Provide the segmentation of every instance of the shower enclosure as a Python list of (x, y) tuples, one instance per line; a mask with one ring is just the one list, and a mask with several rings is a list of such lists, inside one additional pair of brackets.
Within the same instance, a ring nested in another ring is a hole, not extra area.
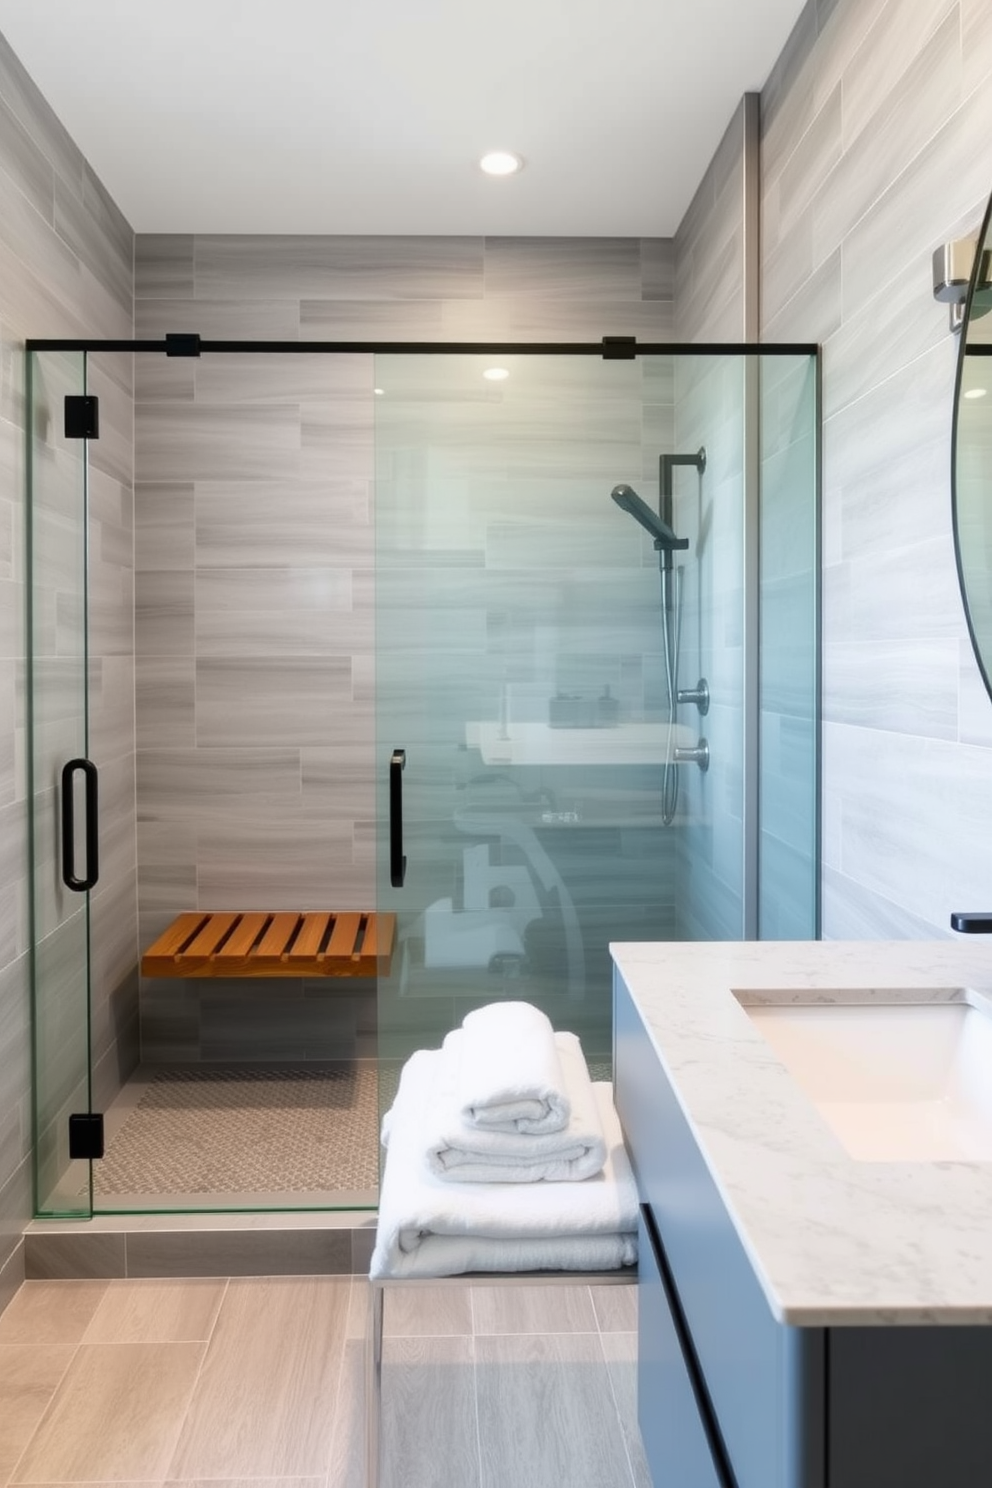
[[(817, 936), (817, 356), (810, 347), (416, 346), (204, 342), (175, 336), (162, 343), (34, 343), (29, 352), (29, 749), (32, 814), (36, 1181), (39, 1214), (215, 1209), (361, 1208), (375, 1205), (378, 1118), (408, 1052), (437, 1042), (476, 1005), (524, 998), (579, 1035), (593, 1072), (608, 1076), (611, 1050), (610, 940), (809, 938)], [(177, 915), (187, 911), (373, 911), (396, 917), (394, 950), (372, 981), (152, 978), (139, 975), (140, 956)], [(134, 376), (137, 387), (135, 498), (114, 437)], [(167, 1176), (186, 1148), (197, 1178)]]

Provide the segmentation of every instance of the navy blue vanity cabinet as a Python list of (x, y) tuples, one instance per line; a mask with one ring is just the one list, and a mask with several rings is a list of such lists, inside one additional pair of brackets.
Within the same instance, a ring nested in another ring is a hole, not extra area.
[(676, 1485), (680, 1488), (729, 1488), (720, 1474), (720, 1450), (713, 1440), (712, 1419), (700, 1397), (700, 1384), (691, 1356), (687, 1356), (683, 1324), (672, 1298), (670, 1277), (647, 1206), (642, 1207), (639, 1229), (639, 1259), (638, 1418), (645, 1451), (655, 1483)]
[[(824, 1330), (786, 1328), (775, 1321), (627, 989), (617, 973), (614, 1004), (615, 1098), (642, 1200), (641, 1286), (639, 1290), (639, 1422), (656, 1488), (693, 1482), (672, 1472), (682, 1447), (658, 1440), (678, 1427), (678, 1418), (661, 1428), (658, 1397), (650, 1376), (658, 1376), (656, 1333), (661, 1306), (656, 1278), (660, 1266), (668, 1268), (674, 1320), (663, 1329), (685, 1328), (686, 1371), (696, 1378), (698, 1403), (684, 1411), (683, 1434), (694, 1441), (709, 1428), (713, 1478), (698, 1481), (724, 1488), (824, 1488)], [(647, 1375), (640, 1368), (640, 1360), (648, 1361)]]
[(776, 1321), (636, 1007), (619, 973), (614, 973), (615, 1098), (640, 1194), (638, 1418), (655, 1488), (973, 1488), (992, 1483), (992, 1415), (987, 1404), (992, 1372), (992, 1327), (974, 1325), (794, 1327)]

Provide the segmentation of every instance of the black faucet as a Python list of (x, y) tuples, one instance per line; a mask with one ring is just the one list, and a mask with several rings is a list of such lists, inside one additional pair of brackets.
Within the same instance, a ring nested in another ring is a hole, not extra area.
[(966, 934), (992, 934), (992, 911), (987, 912), (952, 912), (950, 919), (952, 929)]

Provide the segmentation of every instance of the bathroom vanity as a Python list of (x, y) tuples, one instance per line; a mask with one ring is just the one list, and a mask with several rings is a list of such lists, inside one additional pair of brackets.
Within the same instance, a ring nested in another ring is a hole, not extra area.
[(992, 975), (992, 945), (951, 942), (614, 944), (615, 1097), (641, 1197), (638, 1418), (654, 1483), (691, 1488), (974, 1488), (992, 1477), (992, 1096)]

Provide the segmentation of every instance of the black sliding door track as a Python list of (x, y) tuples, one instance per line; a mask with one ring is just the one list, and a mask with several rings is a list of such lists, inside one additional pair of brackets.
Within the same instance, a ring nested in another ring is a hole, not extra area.
[[(606, 360), (628, 360), (641, 356), (688, 355), (818, 356), (819, 346), (805, 343), (638, 343), (632, 338), (607, 338), (599, 342), (574, 342), (526, 343), (491, 341), (469, 342), (428, 342), (379, 340), (329, 341), (200, 340), (194, 334), (153, 340), (134, 340), (59, 338), (27, 338), (25, 348), (28, 352), (155, 353), (189, 358), (204, 354), (364, 354), (452, 355), (493, 354), (521, 356), (546, 355), (598, 356)], [(176, 346), (179, 341), (197, 344), (186, 347)]]

